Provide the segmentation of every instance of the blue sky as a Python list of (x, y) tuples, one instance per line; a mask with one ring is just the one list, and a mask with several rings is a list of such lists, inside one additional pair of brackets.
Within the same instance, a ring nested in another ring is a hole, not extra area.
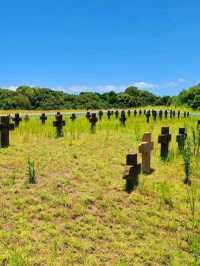
[(17, 86), (23, 84), (60, 89), (76, 93), (83, 90), (103, 91), (112, 90), (120, 91), (130, 85), (135, 85), (161, 95), (176, 94), (182, 89), (200, 82), (200, 0), (123, 0), (56, 0), (7, 0), (0, 2), (0, 87), (9, 87), (13, 89)]

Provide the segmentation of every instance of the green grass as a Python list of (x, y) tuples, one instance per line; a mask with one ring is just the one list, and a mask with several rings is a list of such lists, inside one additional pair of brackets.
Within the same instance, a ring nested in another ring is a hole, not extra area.
[[(97, 124), (96, 134), (91, 134), (90, 126), (84, 117), (78, 117), (74, 124), (67, 117), (63, 138), (55, 138), (55, 130), (52, 126), (53, 118), (49, 118), (44, 127), (37, 118), (22, 123), (16, 130), (11, 133), (11, 146), (6, 149), (0, 149), (0, 265), (22, 266), (37, 265), (71, 265), (114, 265), (118, 266), (141, 265), (200, 265), (200, 229), (199, 225), (200, 209), (200, 172), (199, 157), (191, 156), (191, 171), (192, 187), (184, 185), (184, 173), (183, 156), (178, 150), (176, 142), (176, 136), (179, 127), (187, 126), (189, 136), (193, 137), (191, 128), (196, 126), (197, 119), (168, 119), (147, 124), (143, 116), (129, 118), (125, 128), (120, 126), (120, 122), (113, 117), (109, 122), (105, 116), (103, 120)], [(130, 194), (125, 192), (125, 184), (122, 178), (127, 153), (137, 151), (142, 136), (145, 131), (152, 131), (152, 138), (155, 143), (155, 147), (152, 153), (152, 167), (156, 170), (150, 175), (139, 175), (139, 187)], [(170, 155), (166, 162), (161, 161), (159, 155), (160, 147), (157, 141), (161, 126), (170, 126), (172, 141), (170, 145)], [(34, 168), (37, 179), (36, 184), (27, 183), (27, 159), (34, 161)]]

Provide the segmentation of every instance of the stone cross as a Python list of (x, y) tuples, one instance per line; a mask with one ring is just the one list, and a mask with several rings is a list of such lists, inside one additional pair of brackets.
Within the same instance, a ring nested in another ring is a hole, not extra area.
[(90, 118), (89, 121), (91, 124), (91, 130), (93, 131), (95, 129), (96, 125), (97, 121), (98, 123), (98, 118), (96, 117), (96, 113), (92, 113)]
[(1, 141), (0, 141), (2, 149), (3, 148), (8, 147), (9, 145), (9, 132), (10, 130), (14, 130), (14, 124), (10, 123), (10, 117), (8, 116), (1, 116), (0, 119), (0, 135)]
[(131, 111), (129, 110), (127, 112), (129, 118), (131, 115)]
[(149, 123), (150, 118), (151, 114), (149, 109), (146, 113), (146, 122)]
[(173, 112), (173, 118), (175, 118), (176, 114), (175, 109)]
[(154, 144), (151, 140), (151, 133), (144, 133), (142, 141), (140, 145), (139, 146), (139, 151), (142, 155), (142, 171), (147, 174), (151, 173), (151, 169), (150, 165), (151, 159), (151, 152), (153, 149)]
[(65, 126), (65, 121), (63, 120), (63, 116), (61, 114), (57, 114), (56, 117), (56, 121), (53, 122), (53, 126), (56, 127), (56, 131), (57, 137), (62, 137), (63, 135), (63, 126)]
[(190, 115), (189, 111), (188, 113), (187, 111), (187, 117), (191, 116)]
[(72, 113), (70, 117), (70, 119), (72, 122), (76, 120), (76, 114), (74, 113)]
[(161, 109), (159, 112), (159, 116), (160, 120), (162, 120), (163, 112)]
[(164, 112), (165, 118), (169, 117), (168, 116), (168, 111), (166, 109)]
[(118, 119), (119, 115), (119, 111), (117, 110), (116, 109), (115, 114), (116, 119)]
[(186, 118), (186, 112), (184, 112), (184, 118)]
[(139, 113), (140, 116), (142, 114), (142, 110), (140, 108)]
[(180, 118), (180, 110), (178, 110), (177, 117)]
[(152, 114), (154, 121), (156, 120), (157, 116), (157, 111), (156, 110), (152, 110)]
[(100, 120), (102, 120), (103, 115), (103, 111), (100, 110), (98, 114)]
[(128, 154), (126, 158), (126, 164), (123, 176), (123, 180), (124, 178), (126, 181), (126, 191), (130, 193), (138, 184), (138, 177), (141, 171), (141, 164), (138, 164), (137, 161), (137, 154)]
[(20, 122), (22, 121), (22, 119), (19, 115), (19, 113), (16, 113), (14, 117), (11, 119), (14, 121), (15, 125), (15, 127), (18, 127)]
[(134, 116), (137, 116), (137, 110), (134, 110)]
[(187, 134), (185, 128), (179, 128), (179, 133), (176, 138), (176, 142), (178, 143), (179, 150), (181, 151), (183, 150), (185, 145), (185, 141), (187, 137)]
[(91, 116), (90, 112), (88, 110), (86, 114), (86, 119), (88, 119), (89, 120)]
[(124, 126), (126, 125), (126, 119), (127, 121), (126, 115), (124, 111), (121, 112), (120, 122), (121, 120), (121, 125)]
[(170, 110), (170, 118), (174, 117), (173, 116), (173, 112), (174, 111)]
[(47, 121), (47, 116), (44, 114), (46, 113), (42, 113), (40, 117), (40, 119), (43, 125), (44, 123), (45, 125), (46, 119)]
[(109, 111), (108, 109), (107, 114), (108, 119), (110, 119), (110, 118), (112, 114), (110, 110)]
[(171, 134), (169, 134), (169, 127), (162, 127), (161, 131), (161, 135), (159, 135), (158, 139), (158, 143), (162, 144), (161, 145), (161, 151), (160, 155), (162, 159), (166, 159), (168, 156), (169, 147), (169, 143), (171, 140)]

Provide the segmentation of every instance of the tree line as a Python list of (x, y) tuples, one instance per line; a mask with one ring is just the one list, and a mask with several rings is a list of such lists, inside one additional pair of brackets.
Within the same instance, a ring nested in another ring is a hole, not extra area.
[(91, 92), (82, 92), (78, 95), (70, 94), (62, 91), (58, 91), (47, 88), (24, 86), (20, 86), (14, 91), (0, 88), (0, 109), (6, 109), (4, 110), (13, 109), (40, 110), (67, 109), (97, 109), (120, 108), (129, 108), (140, 107), (148, 105), (163, 105), (168, 106), (172, 104), (181, 105), (185, 104), (194, 108), (200, 108), (200, 84), (187, 90), (182, 91), (177, 97), (163, 96), (157, 96), (147, 91), (138, 89), (137, 87), (131, 86), (127, 88), (124, 92), (117, 93), (113, 91), (103, 93)]

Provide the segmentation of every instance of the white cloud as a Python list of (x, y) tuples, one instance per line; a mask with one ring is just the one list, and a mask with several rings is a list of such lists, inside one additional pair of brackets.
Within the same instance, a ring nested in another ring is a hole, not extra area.
[(129, 86), (125, 85), (113, 85), (109, 84), (111, 85), (101, 85), (92, 87), (88, 86), (71, 86), (65, 89), (59, 89), (63, 90), (68, 93), (73, 93), (77, 94), (78, 93), (87, 91), (92, 92), (98, 92), (100, 93), (112, 91), (119, 92), (123, 91)]
[(157, 84), (155, 84), (142, 81), (138, 81), (140, 82), (135, 82), (134, 85), (135, 86), (141, 89), (150, 89), (157, 88), (160, 86)]
[(186, 82), (187, 81), (183, 78), (178, 78), (177, 80), (168, 82), (166, 85), (167, 85), (167, 87), (171, 88), (175, 88), (182, 84)]
[(14, 91), (19, 87), (17, 86), (12, 85), (7, 87), (4, 87), (2, 88), (10, 90)]

